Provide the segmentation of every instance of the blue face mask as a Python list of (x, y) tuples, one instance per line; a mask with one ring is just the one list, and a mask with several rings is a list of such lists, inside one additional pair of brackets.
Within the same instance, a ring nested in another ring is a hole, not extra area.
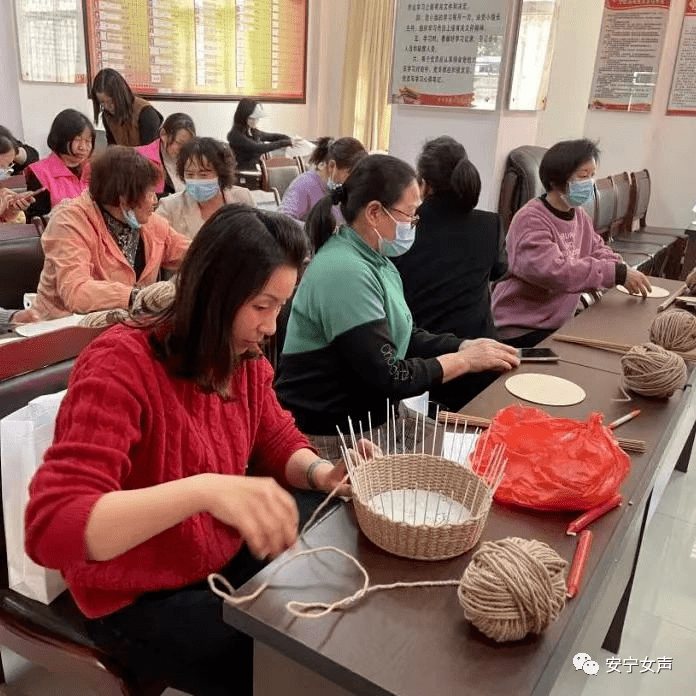
[(332, 177), (329, 177), (328, 181), (327, 182), (327, 189), (328, 191), (332, 191), (336, 189), (340, 184), (334, 181)]
[(185, 178), (186, 187), (186, 191), (199, 203), (207, 202), (215, 197), (220, 191), (219, 183), (217, 179), (197, 179)]
[(10, 176), (12, 176), (13, 171), (13, 167), (12, 165), (8, 166), (8, 167), (0, 169), (0, 180), (4, 180), (10, 178)]
[(589, 178), (577, 181), (570, 181), (568, 185), (568, 192), (566, 195), (567, 202), (572, 207), (576, 207), (581, 206), (593, 198), (594, 194), (594, 179)]
[(379, 238), (378, 245), (379, 252), (385, 256), (390, 257), (398, 257), (409, 251), (415, 240), (415, 227), (409, 222), (396, 222), (395, 238), (391, 240), (384, 239), (377, 233)]
[(125, 221), (132, 229), (136, 230), (140, 229), (141, 225), (136, 216), (133, 210), (129, 208), (124, 210), (122, 207), (122, 213)]

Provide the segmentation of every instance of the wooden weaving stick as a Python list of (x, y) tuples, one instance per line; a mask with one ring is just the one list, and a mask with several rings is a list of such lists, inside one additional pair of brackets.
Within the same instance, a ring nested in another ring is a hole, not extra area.
[(688, 286), (685, 283), (682, 287), (677, 290), (659, 305), (657, 309), (658, 312), (662, 312), (668, 308), (682, 295), (689, 290)]
[[(437, 419), (444, 424), (445, 420), (449, 424), (466, 424), (471, 427), (478, 428), (486, 428), (490, 426), (491, 420), (483, 417), (458, 413), (441, 411)], [(645, 441), (616, 437), (617, 441), (620, 447), (627, 452), (644, 453), (647, 449)]]
[[(560, 334), (554, 334), (551, 338), (558, 341), (582, 345), (588, 347), (595, 348), (609, 352), (625, 354), (634, 346), (631, 345), (597, 339)], [(681, 352), (673, 350), (686, 361), (696, 361), (696, 351)]]

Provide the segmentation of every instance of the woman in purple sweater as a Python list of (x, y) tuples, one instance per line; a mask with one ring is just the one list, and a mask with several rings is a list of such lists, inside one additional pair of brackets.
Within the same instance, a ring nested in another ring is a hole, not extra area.
[(609, 248), (595, 231), (591, 220), (581, 207), (594, 193), (594, 181), (599, 153), (596, 144), (587, 139), (558, 142), (545, 153), (538, 174), (547, 193), (530, 201), (515, 214), (507, 236), (509, 272), (495, 287), (492, 298), (494, 318), (500, 337), (508, 343), (520, 347), (533, 346), (558, 329), (573, 316), (580, 294), (587, 291), (622, 284), (632, 293), (646, 295), (651, 285), (642, 273), (627, 266), (621, 257)]
[(346, 137), (335, 140), (329, 137), (321, 137), (308, 162), (315, 168), (298, 177), (292, 182), (286, 191), (278, 211), (303, 222), (312, 207), (331, 189), (345, 181), (353, 167), (367, 153), (363, 145), (356, 138)]

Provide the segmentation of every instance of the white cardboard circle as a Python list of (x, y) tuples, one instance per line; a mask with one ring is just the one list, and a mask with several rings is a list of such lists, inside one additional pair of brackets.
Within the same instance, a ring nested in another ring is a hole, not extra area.
[[(654, 298), (654, 299), (667, 297), (670, 293), (668, 290), (662, 287), (653, 285), (650, 292), (648, 293), (647, 298)], [(625, 287), (621, 285), (617, 285), (616, 289), (625, 294), (631, 294)], [(640, 293), (636, 294), (635, 293), (631, 295), (642, 299), (642, 295)]]
[(510, 377), (506, 380), (505, 385), (508, 391), (515, 396), (530, 402), (550, 406), (569, 406), (582, 402), (586, 396), (586, 392), (578, 385), (566, 379), (552, 375), (533, 373), (521, 373)]

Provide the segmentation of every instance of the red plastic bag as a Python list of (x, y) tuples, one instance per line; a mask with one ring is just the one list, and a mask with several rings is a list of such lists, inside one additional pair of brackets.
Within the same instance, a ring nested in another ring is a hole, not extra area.
[(472, 458), (473, 471), (489, 459), (495, 447), (503, 443), (506, 448), (507, 464), (505, 475), (494, 497), (497, 502), (518, 505), (543, 510), (586, 510), (603, 503), (617, 491), (630, 470), (630, 458), (618, 445), (611, 431), (602, 424), (602, 414), (592, 413), (586, 422), (553, 417), (538, 409), (520, 406), (509, 406), (496, 414), (487, 432), (480, 436)]

